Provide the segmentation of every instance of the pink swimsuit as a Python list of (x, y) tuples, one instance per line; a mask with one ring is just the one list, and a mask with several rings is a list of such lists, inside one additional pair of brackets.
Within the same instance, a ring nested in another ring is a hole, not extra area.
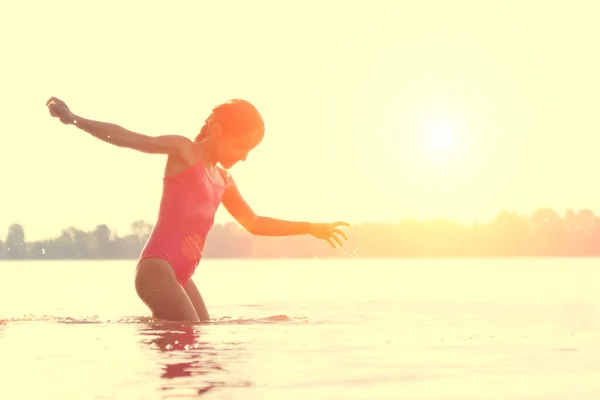
[(158, 218), (150, 236), (141, 254), (140, 259), (149, 258), (158, 258), (166, 260), (172, 267), (180, 284), (184, 287), (193, 274), (201, 258), (207, 234), (213, 225), (215, 214), (220, 204), (225, 188), (212, 183), (202, 163), (198, 162), (180, 173), (163, 177), (163, 189)]

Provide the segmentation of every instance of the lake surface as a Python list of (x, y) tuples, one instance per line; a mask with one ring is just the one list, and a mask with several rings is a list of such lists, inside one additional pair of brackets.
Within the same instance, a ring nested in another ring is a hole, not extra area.
[(242, 399), (512, 399), (600, 399), (600, 259), (559, 259), (349, 260), (203, 260), (194, 278), (207, 303), (213, 322), (198, 326), (152, 322), (133, 288), (134, 261), (25, 261), (0, 263), (0, 399), (159, 399), (163, 398)]

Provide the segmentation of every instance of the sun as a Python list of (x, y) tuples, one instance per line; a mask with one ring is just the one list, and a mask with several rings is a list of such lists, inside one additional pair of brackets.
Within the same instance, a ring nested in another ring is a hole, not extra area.
[(457, 157), (462, 148), (462, 142), (461, 138), (462, 130), (461, 124), (456, 120), (445, 117), (436, 116), (429, 119), (425, 123), (421, 133), (421, 137), (422, 141), (421, 145), (424, 153), (435, 161), (447, 161)]

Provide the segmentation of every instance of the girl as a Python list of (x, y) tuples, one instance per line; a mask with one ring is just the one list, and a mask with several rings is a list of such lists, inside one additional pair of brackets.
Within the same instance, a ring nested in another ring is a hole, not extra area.
[(163, 189), (157, 221), (139, 259), (135, 276), (135, 287), (140, 298), (149, 308), (155, 318), (174, 321), (209, 321), (209, 315), (201, 295), (191, 278), (201, 258), (206, 237), (213, 224), (216, 211), (221, 202), (238, 223), (253, 235), (280, 236), (308, 234), (326, 241), (335, 248), (334, 242), (341, 246), (340, 237), (347, 239), (339, 226), (350, 226), (345, 222), (323, 223), (294, 222), (258, 216), (241, 196), (232, 178), (226, 171), (238, 162), (245, 160), (249, 152), (261, 142), (264, 134), (264, 126), (262, 118), (254, 106), (247, 101), (235, 99), (215, 107), (193, 142), (184, 136), (175, 135), (149, 136), (129, 131), (115, 124), (90, 120), (74, 115), (63, 101), (53, 97), (46, 102), (51, 116), (59, 118), (62, 123), (75, 126), (97, 138), (120, 147), (125, 147), (147, 153), (168, 155), (163, 180)]

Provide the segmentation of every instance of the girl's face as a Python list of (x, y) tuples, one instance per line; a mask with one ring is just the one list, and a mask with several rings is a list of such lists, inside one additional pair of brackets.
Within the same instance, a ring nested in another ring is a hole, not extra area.
[(220, 135), (218, 143), (218, 161), (224, 169), (228, 169), (232, 167), (239, 161), (245, 161), (250, 151), (258, 145), (262, 139), (263, 135), (261, 131), (257, 130), (255, 131), (251, 131), (241, 135), (228, 136), (226, 135)]

